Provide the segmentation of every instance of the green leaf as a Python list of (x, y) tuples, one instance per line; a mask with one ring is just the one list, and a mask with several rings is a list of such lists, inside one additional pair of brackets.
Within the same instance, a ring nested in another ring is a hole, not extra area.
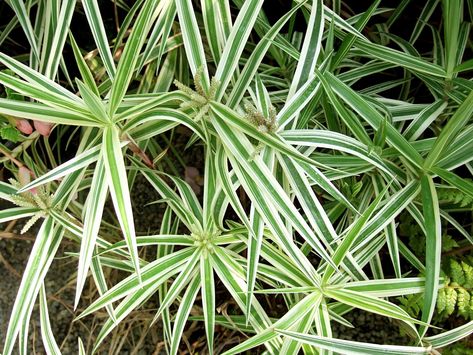
[(314, 292), (306, 297), (295, 305), (282, 317), (269, 328), (261, 332), (224, 353), (223, 355), (230, 355), (240, 353), (246, 351), (264, 343), (278, 336), (278, 334), (275, 330), (275, 328), (284, 329), (289, 329), (306, 315), (310, 311), (319, 306), (322, 298), (320, 293)]
[(100, 11), (97, 0), (83, 0), (82, 2), (89, 25), (98, 50), (105, 67), (108, 75), (111, 80), (113, 80), (115, 76), (116, 72), (115, 64), (112, 56), (108, 42), (107, 36), (105, 31), (104, 22), (101, 16)]
[[(92, 73), (85, 60), (71, 32), (69, 36), (71, 47), (72, 47), (76, 63), (81, 74), (83, 81), (88, 87), (96, 96), (100, 96), (95, 80)], [(84, 7), (86, 6), (84, 1)]]
[(68, 31), (77, 0), (72, 0), (70, 1), (63, 1), (61, 4), (60, 11), (58, 15), (57, 22), (55, 25), (53, 37), (49, 38), (50, 44), (49, 50), (43, 50), (41, 60), (41, 69), (45, 76), (51, 79), (56, 77), (57, 73)]
[(0, 114), (8, 115), (13, 117), (29, 119), (45, 122), (69, 125), (82, 126), (101, 126), (98, 122), (86, 116), (61, 108), (56, 107), (52, 108), (39, 103), (27, 102), (22, 102), (14, 100), (0, 98)]
[(296, 5), (273, 25), (261, 39), (258, 43), (248, 59), (234, 86), (233, 87), (226, 104), (229, 108), (234, 108), (242, 98), (252, 81), (252, 79), (257, 72), (258, 68), (266, 53), (270, 47), (275, 37), (285, 24), (304, 3), (302, 2)]
[[(332, 74), (327, 72), (323, 75), (335, 93), (374, 128), (374, 129), (378, 130), (386, 119), (377, 111), (357, 93), (343, 83)], [(387, 122), (385, 128), (387, 141), (393, 146), (408, 160), (416, 167), (419, 168), (422, 166), (423, 160), (419, 154), (405, 138), (390, 124)]]
[(29, 18), (29, 14), (26, 9), (25, 4), (23, 0), (11, 0), (7, 2), (12, 8), (15, 11), (16, 17), (26, 35), (28, 41), (31, 46), (33, 55), (39, 60), (39, 54), (38, 45), (36, 41), (36, 37), (31, 23)]
[(373, 297), (366, 294), (349, 290), (345, 288), (337, 289), (335, 285), (334, 288), (326, 287), (324, 290), (324, 295), (332, 298), (342, 303), (374, 313), (403, 321), (417, 334), (416, 330), (412, 323), (425, 324), (409, 316), (410, 315), (398, 306), (392, 303), (379, 298)]
[(52, 218), (47, 217), (41, 226), (36, 237), (36, 240), (27, 263), (13, 307), (6, 334), (3, 351), (4, 354), (11, 354), (16, 340), (21, 328), (29, 321), (29, 313), (33, 307), (41, 285), (62, 239), (63, 231), (62, 227), (55, 227)]
[(171, 341), (171, 348), (169, 353), (172, 355), (177, 355), (178, 350), (185, 324), (195, 300), (196, 297), (201, 285), (200, 284), (201, 280), (198, 274), (191, 282), (184, 295), (182, 298), (178, 311), (176, 315), (173, 330)]
[(0, 223), (3, 223), (15, 220), (32, 216), (41, 210), (37, 209), (39, 208), (27, 207), (13, 207), (15, 208), (10, 208), (0, 211)]
[[(340, 265), (363, 228), (369, 220), (381, 201), (384, 195), (388, 191), (388, 186), (376, 197), (376, 198), (369, 206), (364, 212), (349, 228), (348, 232), (336, 249), (332, 256), (332, 260), (337, 267)], [(323, 282), (328, 280), (332, 276), (336, 269), (335, 270), (330, 264), (327, 269), (324, 273)]]
[(411, 55), (382, 45), (371, 43), (365, 40), (357, 39), (354, 46), (370, 56), (370, 58), (377, 58), (383, 61), (389, 62), (414, 71), (427, 74), (432, 76), (443, 77), (447, 76), (445, 70), (441, 67)]
[(473, 183), (467, 180), (460, 177), (456, 174), (441, 168), (435, 167), (430, 169), (431, 172), (438, 175), (441, 178), (447, 182), (452, 186), (457, 188), (468, 196), (473, 198)]
[[(111, 288), (85, 309), (76, 319), (80, 319), (108, 305), (129, 295), (133, 296), (137, 291), (149, 289), (148, 285), (153, 285), (158, 286), (165, 281), (178, 272), (183, 269), (183, 265), (193, 252), (192, 248), (186, 248), (158, 259), (148, 264), (142, 268), (142, 281), (139, 283), (136, 273), (129, 276)], [(120, 310), (117, 308), (115, 311), (118, 322), (120, 319)], [(106, 258), (101, 261), (105, 264)]]
[(106, 174), (106, 179), (109, 186), (112, 199), (114, 206), (120, 225), (122, 231), (127, 244), (134, 267), (140, 280), (140, 273), (139, 258), (137, 249), (135, 231), (131, 201), (126, 171), (124, 163), (118, 129), (113, 126), (106, 128), (103, 133), (103, 139), (102, 154), (104, 162)]
[(321, 50), (323, 30), (324, 29), (323, 0), (313, 0), (312, 3), (309, 20), (298, 63), (293, 77), (291, 81), (291, 85), (289, 89), (288, 98), (289, 99), (293, 96), (296, 91), (314, 75), (314, 70)]
[(90, 267), (102, 218), (102, 216), (108, 191), (107, 181), (105, 177), (105, 169), (103, 160), (99, 160), (96, 167), (86, 205), (84, 223), (84, 233), (81, 242), (79, 261), (77, 273), (77, 284), (74, 308), (77, 308), (83, 288), (85, 284), (89, 267)]
[(209, 353), (213, 353), (214, 344), (215, 312), (216, 303), (214, 272), (210, 260), (206, 255), (202, 255), (200, 259), (200, 268), (202, 296), (202, 300), (205, 324), (206, 333)]
[(448, 121), (436, 139), (434, 145), (431, 150), (424, 163), (424, 167), (427, 171), (437, 163), (454, 139), (471, 118), (473, 111), (473, 90), (467, 97), (455, 112), (453, 116)]
[(264, 0), (247, 0), (244, 3), (236, 19), (231, 32), (225, 44), (224, 50), (216, 70), (215, 77), (219, 82), (219, 86), (216, 93), (215, 99), (218, 101), (222, 98), (236, 68), (238, 64), (239, 60), (257, 17), (262, 6)]
[(88, 166), (96, 161), (100, 158), (102, 149), (102, 145), (98, 145), (87, 150), (79, 154), (75, 157), (44, 174), (23, 187), (17, 192), (20, 193), (42, 185), (46, 183), (54, 180), (58, 180), (63, 177), (68, 175), (76, 171), (84, 168)]
[(39, 296), (40, 306), (40, 315), (41, 333), (44, 346), (47, 354), (60, 355), (61, 353), (53, 334), (49, 317), (49, 313), (47, 305), (47, 298), (44, 283), (44, 281), (41, 285)]
[(204, 89), (208, 90), (210, 86), (210, 82), (202, 40), (192, 4), (191, 0), (176, 0), (176, 5), (183, 38), (184, 45), (189, 65), (193, 75), (195, 75), (200, 68), (202, 68), (202, 84)]
[(470, 335), (473, 331), (473, 320), (463, 325), (437, 335), (429, 337), (425, 337), (424, 340), (428, 342), (435, 348), (441, 348), (454, 343)]
[(386, 345), (375, 344), (364, 342), (360, 342), (337, 339), (320, 336), (316, 335), (304, 334), (286, 330), (276, 329), (275, 331), (280, 334), (290, 337), (296, 340), (315, 347), (319, 349), (325, 349), (349, 355), (377, 355), (390, 354), (394, 355), (417, 354), (427, 354), (430, 352), (430, 348), (404, 346)]
[(387, 278), (385, 279), (379, 279), (364, 281), (356, 281), (345, 284), (345, 289), (356, 291), (360, 293), (366, 293), (372, 296), (379, 297), (391, 297), (424, 292), (425, 286), (425, 278), (403, 278), (393, 279)]
[[(430, 323), (435, 309), (436, 301), (439, 288), (440, 267), (442, 247), (442, 230), (437, 196), (434, 184), (432, 178), (426, 175), (421, 178), (421, 191), (424, 221), (426, 232), (426, 253), (425, 262), (426, 270), (425, 274), (426, 282), (423, 307), (422, 312), (422, 321), (426, 323)], [(422, 325), (419, 330), (421, 337), (425, 335), (427, 328)]]
[(109, 115), (113, 117), (118, 107), (121, 103), (131, 81), (134, 73), (134, 69), (138, 61), (138, 56), (145, 41), (149, 30), (151, 26), (151, 22), (157, 7), (159, 6), (159, 10), (162, 10), (163, 2), (159, 4), (154, 1), (146, 0), (134, 24), (133, 28), (121, 55), (121, 57), (117, 67), (116, 75), (113, 81), (110, 94), (109, 109)]

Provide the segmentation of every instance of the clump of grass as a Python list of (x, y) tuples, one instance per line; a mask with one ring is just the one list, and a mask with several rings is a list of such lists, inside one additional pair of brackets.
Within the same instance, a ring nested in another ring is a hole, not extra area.
[[(96, 1), (27, 2), (11, 0), (7, 3), (16, 17), (2, 24), (0, 65), (8, 70), (0, 72), (1, 167), (16, 179), (0, 182), (0, 198), (17, 205), (0, 211), (0, 223), (31, 217), (25, 227), (37, 226), (35, 241), (12, 309), (2, 353), (27, 352), (28, 327), (35, 303), (39, 303), (42, 340), (47, 353), (57, 354), (62, 351), (52, 331), (45, 278), (59, 247), (66, 240), (74, 245), (77, 270), (73, 308), (84, 306), (76, 316), (76, 322), (103, 313), (103, 322), (91, 343), (85, 331), (78, 339), (78, 353), (94, 353), (139, 310), (153, 300), (153, 315), (144, 319), (148, 327), (159, 322), (162, 332), (158, 348), (175, 355), (182, 346), (206, 349), (208, 353), (236, 354), (260, 347), (272, 354), (321, 353), (380, 353), (405, 354), (434, 352), (472, 334), (472, 321), (440, 332), (438, 294), (442, 303), (446, 284), (441, 276), (443, 236), (452, 236), (448, 252), (459, 255), (473, 243), (469, 227), (473, 194), (471, 156), (473, 102), (469, 35), (473, 2), (446, 0), (421, 4), (406, 0), (395, 10), (376, 0), (356, 14), (342, 1), (299, 0), (270, 23), (262, 0), (166, 1), (116, 2), (117, 32), (110, 31)], [(344, 315), (354, 308), (395, 320), (410, 346), (337, 339), (332, 332), (334, 321), (351, 327)], [(157, 232), (135, 222), (132, 191), (140, 175), (158, 195), (163, 212)], [(86, 54), (75, 41), (71, 20), (84, 14), (93, 39), (83, 47), (96, 49)], [(410, 34), (400, 37), (395, 29), (408, 11), (418, 11), (420, 17)], [(187, 167), (203, 172), (201, 194), (178, 174)], [(415, 248), (404, 239), (405, 230), (415, 230), (423, 247)], [(202, 167), (188, 157), (193, 147), (203, 147)], [(185, 143), (175, 144), (175, 136), (184, 125), (191, 133)], [(413, 314), (400, 300), (423, 299)], [(430, 20), (436, 5), (442, 15), (442, 30)], [(25, 180), (19, 168), (28, 166), (36, 178)], [(98, 294), (93, 300), (83, 296), (87, 284)], [(24, 44), (16, 45), (13, 33), (24, 32)], [(111, 271), (125, 275), (121, 278), (109, 278)], [(271, 302), (284, 304), (279, 308), (270, 308)], [(113, 342), (109, 351), (123, 348)], [(75, 152), (65, 160), (64, 150)], [(421, 35), (430, 39), (420, 46)], [(236, 334), (246, 335), (235, 344)]]

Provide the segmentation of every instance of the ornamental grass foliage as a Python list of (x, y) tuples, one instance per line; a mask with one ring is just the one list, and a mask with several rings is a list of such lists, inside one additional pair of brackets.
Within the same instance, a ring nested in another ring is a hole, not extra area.
[[(3, 16), (0, 26), (0, 151), (4, 180), (0, 183), (1, 223), (22, 220), (23, 229), (34, 233), (34, 244), (22, 277), (2, 345), (4, 354), (27, 354), (32, 311), (40, 309), (42, 343), (48, 355), (62, 353), (52, 328), (56, 315), (48, 312), (48, 271), (62, 242), (72, 243), (75, 251), (67, 255), (75, 266), (75, 320), (83, 320), (100, 311), (104, 316), (91, 344), (85, 331), (77, 340), (78, 354), (98, 352), (103, 341), (132, 313), (139, 311), (152, 298), (158, 305), (147, 326), (162, 327), (163, 351), (177, 355), (191, 320), (200, 323), (207, 353), (328, 354), (433, 354), (473, 333), (472, 261), (467, 256), (472, 248), (473, 99), (471, 22), (473, 18), (473, 0), (373, 1), (364, 5), (341, 1), (303, 0), (283, 1), (243, 0), (117, 0), (112, 3), (94, 0), (9, 0), (0, 6), (15, 16)], [(335, 323), (352, 326), (343, 316), (355, 308), (394, 320), (406, 338), (404, 344), (378, 344), (339, 339), (331, 332)], [(134, 223), (134, 185), (140, 180), (156, 195), (163, 211), (157, 231)], [(193, 151), (203, 152), (198, 185), (183, 177), (183, 157)], [(239, 332), (241, 342), (221, 345), (215, 338), (225, 327)], [(98, 291), (95, 299), (83, 298), (86, 282)], [(172, 138), (185, 128), (186, 144), (174, 145)], [(124, 277), (109, 279), (110, 270), (119, 270)], [(222, 303), (234, 305), (222, 313)], [(276, 314), (269, 304), (280, 304)]]

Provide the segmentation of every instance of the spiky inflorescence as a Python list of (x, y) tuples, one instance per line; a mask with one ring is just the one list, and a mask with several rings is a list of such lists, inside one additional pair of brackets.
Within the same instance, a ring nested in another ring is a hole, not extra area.
[(267, 118), (262, 112), (260, 112), (252, 105), (246, 102), (245, 107), (246, 115), (246, 119), (256, 126), (260, 132), (265, 133), (271, 133), (276, 131), (278, 127), (276, 119), (276, 109), (271, 105), (269, 109), (269, 114)]
[(219, 85), (219, 83), (216, 78), (212, 78), (210, 87), (207, 93), (205, 91), (202, 84), (202, 75), (203, 71), (202, 68), (199, 68), (196, 73), (194, 77), (194, 84), (195, 90), (192, 90), (191, 88), (177, 80), (173, 81), (176, 87), (188, 96), (190, 100), (186, 102), (180, 104), (181, 109), (193, 109), (197, 112), (193, 115), (196, 121), (199, 120), (208, 113), (209, 109), (209, 104), (214, 98)]
[[(53, 196), (48, 193), (44, 188), (41, 186), (36, 188), (34, 193), (30, 191), (27, 191), (20, 194), (11, 195), (11, 201), (18, 206), (21, 207), (37, 208), (38, 210), (25, 224), (22, 229), (20, 233), (22, 234), (27, 232), (39, 219), (45, 217), (52, 205)], [(14, 179), (10, 179), (9, 181), (11, 185), (18, 189), (22, 187), (20, 183)]]

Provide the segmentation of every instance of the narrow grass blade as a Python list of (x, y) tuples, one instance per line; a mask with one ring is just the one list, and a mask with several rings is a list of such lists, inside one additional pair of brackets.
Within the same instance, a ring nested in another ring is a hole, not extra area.
[(447, 182), (452, 186), (457, 188), (464, 193), (472, 198), (473, 198), (473, 183), (459, 176), (458, 175), (447, 170), (435, 167), (430, 169), (433, 173), (438, 175), (441, 178)]
[[(321, 305), (320, 303), (319, 307), (315, 307), (300, 320), (295, 325), (291, 327), (291, 330), (301, 333), (305, 334), (310, 332), (313, 328), (314, 318), (320, 315), (319, 310)], [(281, 350), (280, 354), (296, 355), (300, 353), (300, 349), (306, 344), (289, 338), (285, 338)], [(326, 353), (320, 352), (319, 355), (327, 355)], [(304, 349), (304, 351), (311, 351), (312, 349), (308, 350)], [(317, 322), (317, 320), (314, 321)]]
[[(144, 51), (137, 65), (138, 71), (142, 69), (145, 63), (150, 61), (151, 55), (156, 46), (159, 50), (157, 58), (152, 60), (155, 60), (159, 63), (161, 59), (164, 52), (166, 41), (170, 34), (171, 28), (173, 24), (176, 14), (176, 7), (174, 1), (168, 2), (163, 6), (165, 6), (159, 15), (154, 25), (154, 27), (149, 37), (148, 42)], [(160, 44), (157, 43), (160, 41)]]
[[(83, 81), (94, 94), (99, 97), (100, 95), (94, 78), (92, 73), (85, 60), (71, 32), (69, 35), (69, 40), (74, 54), (75, 60), (82, 77)], [(85, 2), (82, 3), (85, 4)]]
[(100, 96), (98, 96), (87, 86), (79, 80), (77, 78), (76, 81), (81, 96), (87, 106), (89, 110), (97, 120), (105, 125), (111, 121), (106, 111), (105, 105), (102, 102)]
[(434, 120), (444, 111), (447, 106), (447, 102), (442, 100), (438, 100), (421, 111), (412, 121), (403, 133), (406, 139), (410, 141), (414, 141), (418, 139)]
[(121, 145), (118, 134), (118, 129), (113, 126), (105, 129), (103, 135), (103, 139), (102, 154), (104, 162), (106, 174), (106, 179), (109, 186), (112, 199), (123, 234), (128, 246), (129, 252), (137, 274), (138, 279), (140, 280), (140, 273), (139, 258), (136, 243), (135, 229), (134, 225), (130, 194), (125, 166), (121, 149)]
[(370, 220), (359, 234), (356, 240), (354, 250), (361, 250), (373, 237), (394, 220), (394, 218), (402, 212), (414, 199), (420, 193), (420, 184), (414, 180), (394, 194), (390, 196), (385, 202), (383, 206)]
[(145, 41), (149, 30), (151, 26), (151, 21), (158, 6), (160, 11), (165, 2), (161, 2), (158, 4), (157, 2), (147, 0), (145, 3), (135, 22), (131, 33), (124, 48), (119, 62), (117, 68), (116, 75), (113, 81), (110, 94), (109, 109), (109, 115), (113, 117), (118, 107), (121, 103), (131, 81), (134, 73), (134, 70), (139, 58), (137, 54), (140, 53)]
[(80, 104), (81, 100), (71, 92), (67, 90), (49, 78), (43, 75), (18, 61), (10, 57), (5, 54), (0, 52), (0, 62), (13, 71), (17, 75), (23, 79), (36, 86), (43, 88), (47, 92), (52, 92), (69, 100), (76, 103)]
[[(334, 91), (345, 102), (374, 128), (378, 130), (386, 119), (377, 111), (357, 93), (343, 83), (332, 74), (327, 72), (323, 75)], [(390, 124), (387, 122), (385, 128), (387, 141), (392, 145), (408, 160), (415, 166), (419, 168), (422, 166), (423, 160), (421, 156), (403, 136)]]
[(62, 234), (54, 225), (52, 218), (48, 217), (42, 224), (36, 238), (36, 240), (27, 263), (12, 311), (5, 337), (3, 352), (5, 354), (11, 354), (16, 340), (21, 328), (25, 321), (29, 319), (28, 309), (33, 306), (39, 291), (40, 286), (51, 263), (62, 236)]
[(441, 348), (454, 343), (462, 339), (467, 337), (473, 333), (473, 320), (463, 325), (442, 333), (429, 337), (425, 337), (424, 340), (431, 344), (435, 349)]
[(13, 207), (15, 208), (10, 208), (0, 211), (0, 223), (3, 223), (15, 220), (32, 216), (38, 212), (40, 212), (41, 211), (37, 208), (27, 207)]
[(276, 328), (283, 329), (289, 329), (313, 309), (319, 306), (322, 298), (320, 293), (315, 292), (307, 296), (295, 305), (282, 317), (269, 328), (261, 332), (224, 353), (224, 355), (228, 355), (237, 354), (246, 351), (264, 343), (278, 336), (274, 329)]
[[(307, 264), (305, 258), (295, 256), (301, 251), (294, 249), (293, 241), (288, 239), (286, 229), (278, 215), (280, 213), (289, 220), (298, 231), (303, 235), (304, 239), (313, 241), (313, 245), (317, 246), (316, 251), (326, 260), (331, 264), (331, 261), (325, 248), (321, 245), (320, 241), (314, 239), (312, 235), (313, 234), (309, 227), (289, 200), (287, 195), (275, 179), (270, 171), (260, 160), (258, 156), (253, 157), (250, 152), (254, 149), (247, 139), (233, 130), (223, 122), (216, 122), (217, 126), (217, 131), (222, 138), (229, 145), (224, 148), (236, 156), (233, 158), (229, 155), (233, 167), (246, 191), (251, 197), (261, 216), (264, 217), (269, 228), (274, 227), (278, 229), (273, 229), (274, 234), (286, 245), (286, 252), (293, 253), (294, 261), (303, 263), (302, 267), (310, 276), (313, 272), (313, 268)], [(238, 164), (242, 164), (241, 169)]]
[(289, 89), (288, 98), (289, 99), (293, 96), (296, 91), (313, 76), (315, 67), (321, 50), (324, 25), (323, 6), (323, 0), (313, 0), (312, 3), (309, 20), (299, 60)]
[[(318, 148), (325, 148), (343, 152), (356, 156), (375, 166), (392, 177), (396, 175), (389, 166), (374, 150), (372, 145), (368, 146), (362, 143), (358, 140), (343, 134), (325, 130), (311, 129), (301, 130), (289, 130), (281, 132), (281, 136), (284, 140), (293, 145), (304, 146)], [(333, 156), (332, 160), (337, 161), (337, 156)]]
[(29, 18), (29, 15), (26, 9), (25, 4), (23, 0), (11, 0), (7, 2), (10, 3), (9, 4), (15, 12), (17, 18), (27, 38), (32, 50), (33, 55), (39, 60), (39, 52), (37, 39), (35, 35), (34, 30)]
[(232, 182), (232, 174), (228, 170), (228, 158), (225, 154), (224, 149), (222, 145), (218, 145), (217, 150), (215, 157), (216, 163), (216, 173), (219, 181), (225, 194), (229, 200), (231, 205), (242, 222), (251, 232), (251, 225), (248, 219), (247, 215), (241, 202), (235, 190), (235, 186)]
[(214, 344), (215, 318), (215, 312), (216, 302), (214, 272), (210, 260), (207, 255), (202, 255), (200, 259), (200, 273), (202, 296), (202, 300), (205, 324), (206, 334), (209, 353), (213, 354)]
[[(422, 312), (422, 321), (426, 323), (430, 323), (435, 309), (439, 286), (438, 282), (440, 275), (440, 270), (442, 246), (442, 232), (438, 201), (434, 184), (432, 178), (424, 175), (421, 179), (421, 190), (423, 211), (426, 233), (426, 255), (425, 259), (426, 273), (426, 283), (424, 295), (424, 300)], [(427, 330), (427, 326), (421, 326), (419, 331), (422, 338)]]
[[(348, 34), (343, 40), (336, 53), (331, 64), (331, 69), (337, 68), (342, 61), (346, 56), (349, 51), (357, 38), (354, 34)], [(354, 26), (358, 31), (364, 29), (368, 22), (371, 18), (378, 7), (381, 0), (373, 1), (368, 10), (363, 13)]]
[[(313, 318), (315, 319), (315, 323), (318, 335), (323, 337), (332, 338), (331, 315), (325, 299), (322, 299), (320, 306), (316, 310), (316, 312)], [(324, 349), (320, 349), (320, 355), (332, 355), (333, 353)], [(302, 333), (309, 333), (306, 331)], [(300, 344), (299, 340), (296, 342)]]
[(55, 32), (52, 39), (50, 50), (47, 52), (43, 51), (41, 60), (43, 65), (42, 67), (42, 71), (46, 77), (53, 79), (56, 77), (63, 50), (71, 20), (73, 15), (76, 3), (76, 0), (62, 1), (62, 3), (56, 25)]
[(204, 90), (208, 90), (210, 86), (210, 82), (202, 40), (197, 22), (191, 0), (176, 0), (176, 5), (184, 43), (185, 50), (191, 71), (194, 76), (201, 67), (202, 73), (202, 83)]
[[(202, 127), (198, 124), (191, 118), (187, 115), (179, 111), (174, 109), (161, 108), (149, 111), (143, 114), (137, 116), (127, 121), (122, 130), (124, 132), (130, 131), (134, 132), (135, 128), (139, 129), (147, 123), (152, 121), (160, 123), (163, 121), (175, 122), (177, 124), (181, 124), (188, 127), (190, 129), (201, 139), (205, 141), (205, 135)], [(153, 134), (153, 129), (152, 131), (148, 126), (147, 130), (150, 135), (155, 135), (162, 133), (162, 131), (157, 131)]]
[[(183, 269), (183, 265), (193, 252), (190, 247), (168, 255), (150, 263), (143, 267), (142, 274), (142, 282), (140, 283), (137, 278), (136, 273), (129, 276), (111, 288), (85, 309), (76, 319), (80, 319), (116, 301), (133, 294), (141, 289), (147, 289), (149, 285), (155, 283), (160, 284), (178, 272)], [(119, 319), (118, 307), (115, 312), (118, 321)]]
[(437, 138), (435, 143), (425, 161), (424, 165), (425, 169), (428, 169), (435, 165), (449, 146), (453, 140), (467, 123), (470, 120), (473, 113), (473, 90), (467, 97), (448, 121)]
[[(352, 209), (356, 210), (351, 204), (324, 175), (317, 169), (313, 165), (319, 165), (311, 159), (302, 154), (293, 147), (285, 142), (278, 134), (264, 133), (260, 132), (257, 128), (248, 121), (241, 118), (231, 110), (222, 105), (223, 104), (212, 103), (211, 106), (215, 118), (219, 118), (227, 124), (236, 126), (245, 133), (275, 149), (281, 153), (292, 157), (302, 164), (311, 167), (305, 169), (311, 171), (313, 176), (317, 176), (316, 180), (322, 188), (331, 194), (335, 198), (339, 200)], [(257, 154), (256, 150), (253, 154)], [(217, 123), (220, 125), (223, 123)]]
[(220, 101), (227, 87), (238, 64), (242, 52), (244, 48), (263, 3), (263, 0), (247, 0), (244, 3), (236, 19), (231, 32), (226, 42), (225, 47), (216, 71), (215, 78), (220, 82), (215, 97), (216, 101)]
[(101, 329), (95, 340), (94, 347), (91, 353), (97, 353), (100, 346), (107, 337), (130, 313), (138, 308), (150, 298), (156, 291), (158, 286), (166, 280), (161, 280), (157, 284), (147, 287), (139, 289), (129, 295), (117, 306), (115, 311), (116, 317), (115, 321), (109, 317)]
[(189, 315), (191, 309), (194, 304), (197, 294), (200, 289), (200, 275), (197, 275), (191, 282), (184, 295), (182, 298), (175, 320), (173, 330), (171, 341), (170, 354), (175, 355), (177, 354), (182, 335), (186, 321)]
[(315, 347), (349, 355), (377, 355), (390, 354), (395, 355), (418, 354), (427, 354), (430, 352), (430, 348), (388, 345), (384, 345), (338, 339), (330, 338), (316, 335), (304, 334), (286, 330), (276, 329), (275, 331), (280, 334), (290, 337), (296, 340)]
[(194, 249), (193, 253), (186, 261), (182, 270), (172, 283), (163, 299), (160, 303), (159, 308), (152, 320), (151, 324), (154, 324), (161, 315), (164, 309), (169, 308), (171, 305), (177, 298), (181, 292), (196, 276), (198, 274), (199, 268), (198, 264), (199, 264), (201, 255), (201, 251), (196, 248), (192, 248)]
[(82, 341), (80, 337), (78, 337), (78, 354), (81, 355), (86, 355), (86, 352)]
[[(256, 282), (262, 243), (263, 239), (264, 225), (264, 221), (260, 216), (252, 204), (250, 211), (250, 221), (252, 229), (249, 231), (248, 240), (247, 275), (246, 280), (248, 287), (248, 294), (247, 299), (251, 301)], [(251, 302), (247, 302), (246, 311), (247, 316), (251, 311)], [(247, 324), (249, 320), (247, 317)]]
[[(91, 272), (96, 286), (99, 293), (99, 295), (103, 295), (108, 289), (106, 277), (103, 271), (102, 264), (99, 257), (92, 257), (91, 268)], [(108, 305), (106, 308), (108, 314), (111, 320), (116, 323), (116, 317), (112, 305)], [(99, 249), (96, 246), (95, 250), (95, 254), (98, 254)]]
[(203, 19), (206, 36), (208, 40), (210, 49), (213, 59), (215, 63), (219, 63), (221, 55), (227, 37), (221, 22), (219, 7), (214, 3), (210, 0), (201, 1)]
[(116, 72), (115, 63), (110, 50), (106, 33), (105, 31), (104, 22), (101, 15), (97, 0), (83, 0), (82, 2), (88, 22), (98, 50), (101, 58), (103, 62), (108, 75), (111, 80), (115, 80), (114, 79)]
[(20, 193), (42, 185), (46, 183), (54, 180), (58, 180), (63, 177), (68, 175), (76, 171), (86, 167), (98, 160), (100, 156), (102, 148), (102, 145), (98, 145), (84, 152), (79, 154), (75, 157), (67, 162), (62, 164), (24, 186), (18, 191)]
[[(343, 240), (338, 246), (332, 256), (332, 259), (337, 267), (339, 266), (347, 254), (361, 231), (370, 219), (387, 191), (388, 187), (387, 186), (365, 210), (361, 217), (356, 220), (349, 228), (350, 228)], [(335, 271), (331, 266), (328, 266), (328, 270), (326, 270), (324, 274), (323, 281), (328, 281)]]
[(256, 47), (252, 52), (242, 71), (238, 77), (237, 81), (233, 87), (226, 104), (229, 108), (235, 108), (242, 98), (256, 73), (260, 64), (271, 45), (275, 37), (286, 23), (303, 4), (301, 3), (296, 5), (276, 22), (259, 42)]
[(61, 353), (53, 334), (49, 317), (49, 313), (47, 305), (47, 300), (45, 287), (43, 282), (41, 285), (39, 296), (40, 306), (40, 314), (41, 334), (44, 346), (47, 353), (53, 355), (60, 355)]
[[(261, 332), (267, 330), (271, 323), (270, 319), (255, 297), (253, 295), (251, 300), (247, 300), (248, 294), (246, 291), (247, 287), (244, 281), (244, 274), (243, 270), (235, 261), (233, 253), (233, 258), (228, 256), (229, 251), (221, 248), (217, 248), (214, 254), (209, 255), (214, 270), (220, 279), (232, 296), (242, 311), (245, 312), (246, 306), (245, 306), (249, 301), (252, 305), (250, 314), (246, 314), (244, 318), (248, 319), (252, 326), (257, 332)], [(265, 344), (273, 351), (275, 350), (274, 345), (279, 342), (270, 341)]]
[(83, 104), (76, 101), (70, 100), (67, 96), (59, 94), (53, 91), (47, 91), (47, 89), (39, 85), (26, 82), (13, 76), (4, 73), (0, 73), (0, 83), (14, 91), (24, 96), (29, 97), (45, 104), (51, 107), (57, 107), (63, 109), (67, 109), (77, 113), (89, 116), (89, 113)]
[(409, 54), (387, 47), (381, 45), (368, 42), (368, 41), (357, 39), (354, 46), (367, 54), (372, 58), (377, 58), (383, 61), (389, 62), (414, 71), (417, 72), (427, 74), (432, 76), (444, 78), (446, 74), (445, 70), (441, 67)]
[(49, 107), (39, 103), (27, 102), (23, 102), (15, 100), (0, 98), (0, 113), (2, 114), (20, 118), (30, 119), (45, 122), (69, 125), (84, 126), (99, 126), (99, 123), (85, 116), (75, 113), (70, 110)]
[(84, 287), (96, 243), (96, 240), (102, 220), (102, 216), (108, 191), (108, 187), (106, 178), (106, 174), (103, 160), (101, 158), (96, 166), (85, 210), (84, 227), (84, 233), (81, 240), (80, 254), (77, 273), (77, 282), (74, 308), (77, 308), (83, 288)]
[(420, 293), (425, 290), (425, 278), (403, 278), (391, 279), (388, 278), (384, 279), (380, 279), (365, 281), (358, 281), (346, 283), (344, 288), (377, 297), (393, 297), (411, 294)]
[(416, 333), (418, 333), (413, 325), (414, 323), (425, 324), (413, 318), (401, 308), (393, 303), (362, 293), (357, 292), (346, 289), (334, 289), (326, 288), (323, 294), (345, 304), (387, 317), (397, 319), (403, 321)]
[[(161, 196), (165, 199), (176, 215), (179, 219), (183, 223), (190, 229), (196, 229), (203, 230), (200, 221), (186, 206), (182, 200), (173, 189), (171, 189), (167, 183), (161, 178), (157, 172), (149, 170), (143, 167), (141, 171), (145, 177)], [(138, 165), (137, 161), (134, 163)]]

